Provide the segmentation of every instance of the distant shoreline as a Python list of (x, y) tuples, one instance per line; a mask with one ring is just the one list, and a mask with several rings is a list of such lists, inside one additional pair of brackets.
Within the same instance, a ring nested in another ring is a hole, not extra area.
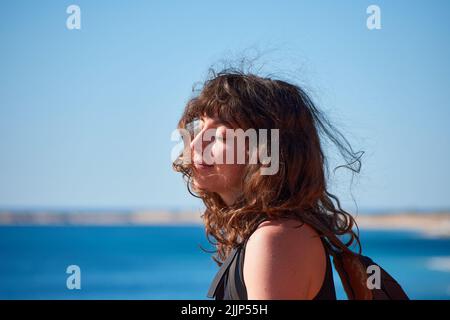
[(356, 216), (356, 220), (359, 227), (364, 229), (391, 230), (398, 230), (415, 231), (430, 237), (441, 237), (450, 238), (450, 212), (428, 213), (417, 213), (401, 212), (403, 213), (390, 214), (368, 215), (362, 215)]
[[(19, 212), (0, 211), (0, 226), (141, 226), (164, 225), (169, 226), (198, 225), (202, 225), (201, 212), (184, 211), (144, 211), (128, 212), (129, 211), (106, 212), (48, 211), (36, 212), (21, 211)], [(401, 230), (416, 231), (431, 237), (450, 237), (450, 212), (442, 211), (444, 212), (397, 212), (373, 214), (368, 214), (360, 213), (355, 217), (358, 225), (361, 229), (394, 230)]]

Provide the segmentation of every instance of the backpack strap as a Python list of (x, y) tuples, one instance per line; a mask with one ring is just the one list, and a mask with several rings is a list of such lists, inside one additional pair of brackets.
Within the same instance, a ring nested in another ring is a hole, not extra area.
[(333, 263), (340, 278), (345, 291), (349, 300), (373, 300), (372, 291), (367, 286), (367, 278), (368, 278), (365, 267), (361, 262), (357, 254), (344, 252), (342, 253), (333, 253)]
[[(365, 267), (360, 258), (360, 255), (352, 251), (337, 237), (334, 234), (326, 235), (327, 241), (329, 248), (328, 252), (332, 255), (334, 266), (341, 280), (345, 292), (349, 300), (373, 300), (373, 296), (372, 291), (368, 288), (367, 283), (368, 276)], [(333, 248), (330, 244), (331, 243), (335, 248)]]

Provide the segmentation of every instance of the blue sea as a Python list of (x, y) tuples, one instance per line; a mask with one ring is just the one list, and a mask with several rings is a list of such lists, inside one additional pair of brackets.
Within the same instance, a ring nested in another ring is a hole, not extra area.
[[(201, 226), (168, 226), (80, 227), (5, 226), (0, 228), (0, 299), (205, 299), (209, 285), (218, 268), (209, 254), (199, 248), (212, 249), (205, 237), (204, 230)], [(439, 239), (427, 238), (412, 232), (361, 230), (361, 238), (365, 254), (370, 256), (396, 278), (412, 299), (450, 299), (450, 239)], [(77, 265), (80, 269), (80, 289), (69, 290), (65, 282), (70, 275), (65, 272), (69, 265)], [(338, 298), (346, 299), (338, 277), (334, 274)]]

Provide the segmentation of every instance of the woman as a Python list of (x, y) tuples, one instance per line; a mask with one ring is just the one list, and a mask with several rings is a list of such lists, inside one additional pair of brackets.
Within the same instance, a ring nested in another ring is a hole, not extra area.
[[(347, 162), (346, 167), (359, 172), (359, 154), (353, 152), (347, 141), (326, 119), (300, 87), (290, 83), (230, 69), (217, 73), (212, 73), (200, 92), (188, 102), (178, 125), (179, 129), (188, 130), (189, 134), (185, 152), (174, 162), (174, 168), (186, 177), (189, 191), (202, 199), (206, 207), (203, 215), (208, 239), (212, 238), (217, 249), (214, 259), (221, 267), (212, 283), (208, 296), (218, 299), (336, 299), (329, 253), (332, 248), (328, 239), (348, 235), (347, 247), (355, 242), (359, 244), (358, 236), (352, 229), (355, 223), (353, 217), (341, 208), (339, 200), (327, 191), (326, 174), (327, 166), (319, 133), (328, 138), (337, 146)], [(246, 139), (239, 151), (237, 129), (241, 132), (267, 130), (272, 139), (257, 139), (259, 143), (254, 150)], [(271, 174), (262, 174), (262, 169), (271, 165), (260, 161), (250, 161), (252, 152), (270, 151), (271, 162), (278, 161), (276, 171)], [(228, 153), (234, 155), (226, 159), (234, 161), (223, 161)], [(243, 154), (244, 162), (237, 160), (238, 156)]]

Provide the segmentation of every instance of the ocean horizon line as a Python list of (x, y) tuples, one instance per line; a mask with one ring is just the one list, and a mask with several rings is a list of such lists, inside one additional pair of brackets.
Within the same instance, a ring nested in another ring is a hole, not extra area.
[[(13, 226), (174, 226), (203, 225), (202, 210), (193, 210), (180, 211), (160, 210), (116, 211), (47, 211), (43, 210), (35, 211), (4, 211), (0, 210), (0, 226), (4, 227)], [(428, 211), (424, 212), (412, 211), (397, 211), (374, 214), (365, 214), (361, 212), (354, 214), (355, 220), (360, 228), (386, 230), (398, 230), (417, 231), (427, 236), (438, 237), (450, 237), (450, 210), (448, 211)]]
[[(169, 212), (173, 213), (199, 211), (203, 211), (203, 207), (191, 206), (187, 206), (183, 207), (179, 206), (0, 206), (0, 214), (5, 212), (12, 213), (21, 213), (25, 212), (30, 213), (39, 213), (43, 212), (54, 213), (106, 213), (117, 213), (124, 214), (138, 212)], [(403, 212), (426, 214), (443, 213), (450, 212), (450, 207), (428, 207), (406, 206), (399, 206), (383, 207), (360, 207), (355, 210), (351, 210), (345, 207), (343, 209), (352, 214), (388, 214), (405, 213)]]

